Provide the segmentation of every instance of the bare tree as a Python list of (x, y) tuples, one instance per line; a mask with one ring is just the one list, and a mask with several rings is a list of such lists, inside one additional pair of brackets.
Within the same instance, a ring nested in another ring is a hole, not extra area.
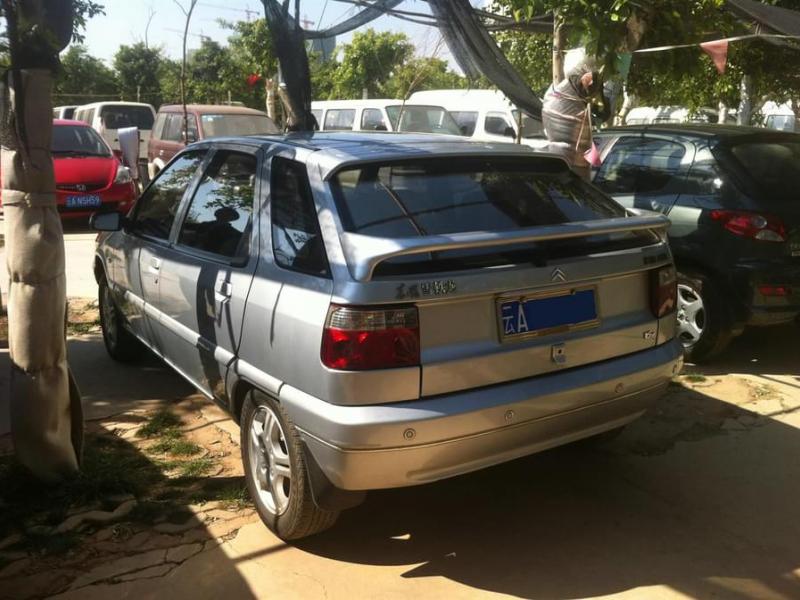
[(189, 7), (185, 8), (179, 0), (173, 0), (183, 13), (185, 17), (185, 22), (182, 41), (182, 60), (180, 80), (180, 86), (181, 102), (183, 109), (183, 140), (188, 143), (188, 114), (186, 98), (186, 91), (187, 41), (189, 28), (192, 14), (197, 3), (197, 0), (189, 0)]
[(153, 20), (156, 13), (152, 5), (148, 5), (148, 13), (146, 25), (144, 31), (144, 44), (146, 48), (149, 48), (149, 30), (151, 26)]

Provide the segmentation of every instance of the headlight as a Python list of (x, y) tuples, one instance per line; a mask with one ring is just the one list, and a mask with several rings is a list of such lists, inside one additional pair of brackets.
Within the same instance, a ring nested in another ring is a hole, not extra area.
[(113, 183), (116, 184), (126, 184), (132, 182), (132, 177), (129, 168), (120, 164), (117, 168), (116, 176)]

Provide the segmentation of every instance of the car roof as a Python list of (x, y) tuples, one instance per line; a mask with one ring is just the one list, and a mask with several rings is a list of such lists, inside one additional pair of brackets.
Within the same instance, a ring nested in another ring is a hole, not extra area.
[[(273, 143), (283, 144), (307, 151), (306, 162), (318, 164), (324, 180), (332, 173), (346, 165), (377, 161), (421, 158), (435, 156), (542, 156), (564, 160), (559, 156), (537, 151), (528, 146), (502, 142), (474, 142), (462, 137), (438, 134), (399, 133), (381, 132), (372, 133), (341, 131), (337, 132), (306, 132), (281, 135), (260, 135), (225, 138), (213, 138), (207, 141), (199, 142), (196, 146), (232, 143), (242, 143), (262, 145)], [(298, 160), (304, 160), (298, 152)]]
[(336, 100), (320, 100), (312, 102), (312, 109), (347, 108), (378, 108), (390, 105), (402, 104), (404, 101), (397, 99), (376, 99), (358, 99), (348, 100), (344, 99)]
[[(188, 112), (200, 114), (243, 114), (267, 116), (265, 112), (247, 107), (242, 106), (228, 105), (198, 104), (188, 104), (186, 108)], [(183, 106), (179, 104), (160, 105), (158, 112), (168, 112), (172, 113), (177, 112), (183, 112)]]
[(147, 107), (153, 109), (152, 105), (145, 103), (132, 102), (124, 101), (103, 101), (77, 106), (76, 108), (80, 110), (85, 109), (89, 109), (101, 107), (110, 105), (121, 106), (136, 106)]
[(448, 90), (427, 90), (415, 92), (408, 99), (413, 103), (419, 103), (428, 102), (440, 105), (451, 111), (471, 111), (476, 112), (480, 110), (508, 112), (515, 108), (512, 102), (499, 90), (452, 89)]
[(762, 128), (725, 124), (696, 124), (692, 123), (682, 124), (665, 123), (661, 124), (649, 124), (615, 127), (602, 130), (599, 135), (610, 134), (655, 132), (654, 133), (672, 134), (695, 137), (723, 139), (732, 139), (738, 137), (758, 135), (780, 135), (793, 136), (797, 134)]

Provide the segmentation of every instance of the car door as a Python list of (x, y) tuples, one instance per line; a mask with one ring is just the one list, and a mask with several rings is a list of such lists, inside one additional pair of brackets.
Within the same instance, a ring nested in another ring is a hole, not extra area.
[(620, 137), (606, 154), (602, 164), (594, 178), (594, 183), (624, 206), (662, 212), (668, 214), (680, 195), (683, 184), (694, 156), (693, 146), (666, 137), (645, 135), (631, 135)]
[(207, 155), (207, 151), (203, 149), (184, 153), (164, 169), (148, 187), (137, 202), (130, 222), (127, 228), (128, 233), (126, 247), (121, 250), (125, 253), (124, 262), (132, 280), (138, 283), (128, 299), (128, 318), (135, 333), (158, 352), (163, 354), (159, 323), (159, 292), (160, 268), (168, 249), (173, 228), (183, 197), (194, 182)]
[(260, 187), (260, 152), (255, 147), (232, 145), (217, 146), (195, 187), (188, 193), (181, 211), (180, 223), (174, 234), (174, 243), (165, 249), (159, 272), (159, 307), (164, 354), (181, 372), (207, 394), (222, 399), (225, 395), (225, 376), (238, 348), (247, 298), (257, 262), (258, 252), (255, 222), (257, 218), (256, 201)]

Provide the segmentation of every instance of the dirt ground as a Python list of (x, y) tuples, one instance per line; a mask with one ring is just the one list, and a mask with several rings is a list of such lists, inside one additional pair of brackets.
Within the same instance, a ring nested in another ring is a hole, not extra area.
[(704, 368), (688, 365), (657, 404), (619, 437), (599, 448), (580, 444), (550, 451), (481, 472), (425, 486), (372, 493), (364, 505), (343, 514), (335, 529), (291, 546), (276, 539), (261, 525), (246, 496), (239, 457), (238, 429), (221, 410), (204, 400), (154, 359), (136, 367), (120, 367), (105, 357), (93, 302), (72, 302), (69, 321), (70, 357), (87, 406), (87, 440), (82, 477), (59, 489), (43, 489), (12, 461), (8, 437), (0, 441), (0, 598), (161, 598), (165, 597), (316, 598), (473, 597), (495, 595), (534, 598), (800, 598), (800, 347), (797, 328), (753, 332), (737, 340), (722, 359)]

